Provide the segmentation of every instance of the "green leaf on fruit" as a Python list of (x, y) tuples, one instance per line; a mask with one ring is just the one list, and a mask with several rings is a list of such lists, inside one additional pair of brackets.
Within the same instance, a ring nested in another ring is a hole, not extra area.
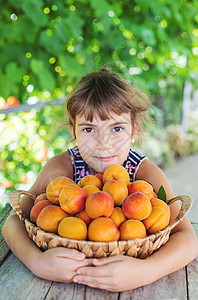
[(157, 192), (158, 199), (160, 199), (164, 201), (166, 204), (167, 196), (166, 198), (166, 193), (164, 188), (163, 185), (159, 188), (158, 194)]

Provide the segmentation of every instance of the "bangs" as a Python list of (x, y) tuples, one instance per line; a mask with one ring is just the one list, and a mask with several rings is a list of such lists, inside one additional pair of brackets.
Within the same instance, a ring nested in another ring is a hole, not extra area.
[(80, 116), (84, 115), (84, 116), (87, 122), (88, 121), (92, 122), (95, 115), (96, 116), (97, 116), (103, 121), (111, 118), (111, 114), (115, 114), (120, 115), (123, 113), (127, 113), (130, 112), (130, 109), (121, 105), (122, 101), (120, 101), (120, 98), (116, 99), (112, 97), (107, 97), (107, 95), (106, 94), (104, 98), (102, 95), (102, 101), (99, 95), (90, 95), (90, 96), (79, 103), (78, 107), (76, 107), (76, 114)]
[[(111, 83), (103, 77), (99, 78), (94, 78), (90, 81), (88, 85), (79, 91), (75, 92), (72, 97), (72, 109), (68, 100), (67, 107), (68, 111), (74, 122), (76, 114), (80, 116), (84, 115), (86, 120), (92, 122), (95, 114), (103, 121), (111, 118), (111, 113), (119, 115), (123, 113), (127, 113), (131, 112), (131, 104), (128, 100), (129, 96), (129, 93), (120, 88), (119, 85), (111, 80)], [(71, 113), (75, 111), (75, 115)]]

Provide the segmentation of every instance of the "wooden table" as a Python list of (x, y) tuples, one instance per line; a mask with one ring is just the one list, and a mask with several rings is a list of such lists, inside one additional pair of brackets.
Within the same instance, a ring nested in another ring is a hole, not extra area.
[[(198, 300), (198, 257), (186, 267), (163, 278), (149, 285), (130, 291), (118, 293), (109, 292), (104, 290), (90, 288), (79, 284), (69, 283), (58, 283), (40, 279), (33, 275), (26, 266), (11, 253), (1, 235), (0, 238), (0, 300), (13, 300), (18, 299), (23, 300), (54, 299), (72, 299), (79, 300), (84, 299), (88, 300), (103, 299), (118, 299), (123, 300), (127, 299), (140, 300), (157, 300), (161, 299), (174, 300)], [(11, 210), (11, 206), (6, 206), (0, 213), (0, 227), (2, 227)], [(193, 225), (197, 234), (198, 232), (198, 224), (193, 224)]]

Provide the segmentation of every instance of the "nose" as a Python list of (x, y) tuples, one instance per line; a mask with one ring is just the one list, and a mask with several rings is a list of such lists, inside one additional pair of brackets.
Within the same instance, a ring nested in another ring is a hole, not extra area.
[(96, 146), (98, 150), (106, 150), (110, 149), (112, 145), (111, 144), (111, 136), (103, 131), (101, 131), (97, 134), (96, 141)]

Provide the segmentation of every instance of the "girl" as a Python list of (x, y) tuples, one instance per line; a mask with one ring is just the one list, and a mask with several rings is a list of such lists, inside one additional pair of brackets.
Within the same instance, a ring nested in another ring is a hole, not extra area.
[[(137, 135), (142, 133), (143, 126), (147, 124), (147, 111), (150, 104), (148, 99), (143, 93), (132, 87), (118, 75), (103, 69), (98, 72), (92, 73), (82, 78), (67, 100), (66, 105), (69, 121), (69, 127), (77, 146), (61, 154), (57, 155), (48, 161), (39, 174), (37, 179), (29, 191), (37, 195), (43, 193), (51, 180), (59, 176), (68, 176), (77, 182), (86, 175), (104, 171), (110, 164), (121, 164), (126, 168), (130, 175), (131, 182), (135, 180), (136, 176), (140, 179), (150, 182), (156, 191), (163, 185), (168, 199), (174, 197), (173, 192), (163, 172), (144, 156), (129, 148)], [(156, 252), (144, 260), (121, 255), (99, 259), (86, 259), (83, 253), (73, 250), (60, 247), (42, 252), (28, 237), (24, 227), (16, 214), (12, 213), (8, 218), (2, 232), (7, 244), (16, 256), (37, 276), (50, 280), (67, 282), (71, 281), (111, 291), (124, 291), (136, 288), (153, 282), (162, 277), (183, 267), (195, 258), (198, 253), (198, 242), (193, 229), (187, 217), (174, 228), (168, 242)], [(22, 210), (28, 216), (33, 203), (26, 195), (21, 201)], [(179, 205), (175, 202), (171, 207), (171, 221), (175, 219), (179, 210)], [(184, 256), (184, 252), (189, 254)]]

